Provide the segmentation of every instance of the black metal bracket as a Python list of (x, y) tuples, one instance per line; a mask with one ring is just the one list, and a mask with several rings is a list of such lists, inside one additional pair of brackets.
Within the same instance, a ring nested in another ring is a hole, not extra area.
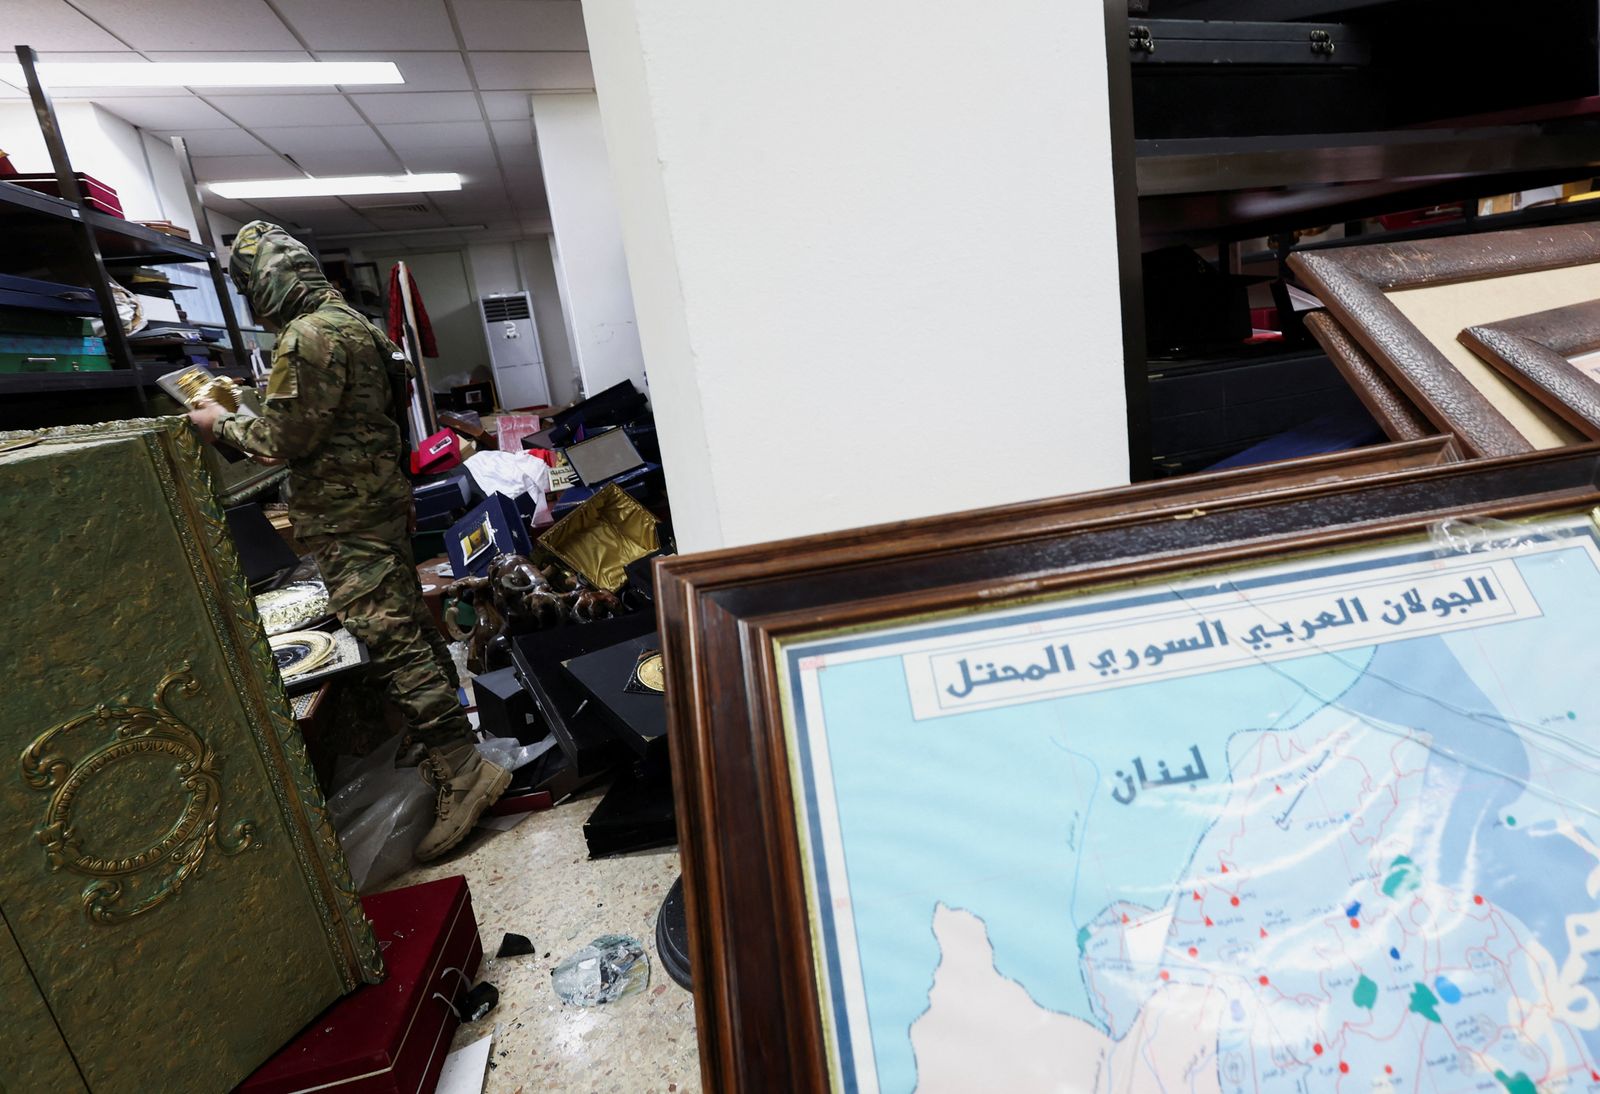
[[(95, 232), (86, 215), (88, 207), (69, 157), (50, 94), (39, 78), (37, 53), (30, 47), (19, 45), (15, 50), (24, 74), (32, 103), (56, 176), (60, 196), (72, 206), (77, 229), (74, 234), (82, 259), (88, 267), (102, 315), (105, 341), (112, 357), (127, 369), (134, 369), (133, 357), (120, 320), (115, 296), (111, 289), (112, 282)], [(135, 386), (141, 405), (146, 405), (142, 387)]]

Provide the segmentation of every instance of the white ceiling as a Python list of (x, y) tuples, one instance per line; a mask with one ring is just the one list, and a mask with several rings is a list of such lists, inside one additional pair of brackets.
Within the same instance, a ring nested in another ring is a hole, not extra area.
[[(399, 65), (405, 84), (343, 88), (237, 89), (88, 89), (58, 94), (58, 100), (89, 99), (154, 135), (186, 138), (200, 182), (314, 175), (455, 171), (464, 175), (461, 194), (242, 202), (205, 195), (206, 204), (243, 221), (264, 216), (326, 236), (484, 225), (492, 234), (546, 231), (548, 211), (530, 112), (531, 92), (593, 89), (580, 0), (0, 0), (0, 38), (34, 47), (44, 60), (390, 60)], [(427, 212), (386, 212), (373, 206), (418, 204)], [(0, 95), (21, 95), (0, 83)]]

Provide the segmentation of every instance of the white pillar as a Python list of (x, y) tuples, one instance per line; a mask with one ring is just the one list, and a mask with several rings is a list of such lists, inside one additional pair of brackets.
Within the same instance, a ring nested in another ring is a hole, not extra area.
[(559, 265), (557, 276), (572, 349), (586, 395), (593, 395), (625, 379), (645, 391), (644, 362), (637, 331), (616, 198), (594, 93), (534, 94), (533, 113)]
[(607, 0), (583, 5), (679, 542), (691, 550), (952, 511), (1127, 482), (1127, 445), (1102, 5), (1054, 0), (827, 0), (781, 5), (705, 0)]

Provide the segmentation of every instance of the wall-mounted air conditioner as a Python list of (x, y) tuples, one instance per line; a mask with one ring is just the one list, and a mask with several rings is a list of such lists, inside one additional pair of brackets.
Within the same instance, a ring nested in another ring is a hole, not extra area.
[(528, 292), (490, 294), (479, 301), (501, 410), (509, 410), (550, 404), (549, 388)]

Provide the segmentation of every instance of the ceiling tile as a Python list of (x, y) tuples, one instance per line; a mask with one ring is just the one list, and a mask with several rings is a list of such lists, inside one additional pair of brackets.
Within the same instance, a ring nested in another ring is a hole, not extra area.
[(545, 0), (538, 2), (523, 0), (454, 0), (454, 8), (465, 44), (469, 50), (495, 49), (584, 51), (588, 48), (581, 6), (578, 0)]
[(480, 148), (440, 147), (401, 151), (401, 157), (407, 170), (419, 173), (442, 172), (454, 172), (462, 174), (466, 181), (495, 177), (500, 169), (492, 150), (486, 144)]
[(278, 156), (270, 155), (254, 155), (229, 157), (195, 157), (193, 161), (197, 179), (201, 181), (223, 181), (296, 177), (302, 174)]
[(299, 153), (309, 151), (326, 152), (344, 149), (356, 152), (374, 152), (385, 151), (383, 144), (371, 127), (364, 125), (316, 127), (298, 126), (257, 128), (252, 131), (276, 150), (298, 157)]
[(542, 91), (591, 90), (595, 87), (588, 52), (559, 53), (547, 52), (474, 52), (469, 56), (481, 90), (513, 90), (522, 89)]
[(244, 42), (263, 50), (293, 50), (301, 47), (271, 8), (260, 0), (74, 0), (79, 9), (135, 49), (164, 51), (234, 49)]
[(533, 148), (535, 144), (534, 130), (531, 119), (516, 121), (495, 121), (490, 123), (491, 130), (498, 147), (503, 150), (515, 148)]
[(528, 119), (531, 115), (531, 103), (529, 93), (520, 91), (485, 92), (481, 95), (488, 117), (492, 121)]
[(361, 61), (394, 61), (406, 82), (395, 85), (367, 85), (351, 89), (363, 94), (399, 94), (422, 91), (471, 91), (472, 84), (461, 53), (428, 51), (418, 52), (391, 51), (377, 52), (334, 52), (320, 51), (318, 60)]
[(191, 157), (210, 156), (244, 156), (269, 154), (270, 149), (250, 133), (236, 128), (224, 130), (210, 129), (169, 132), (166, 136), (182, 136), (187, 144)]
[(380, 124), (377, 128), (402, 157), (413, 151), (428, 151), (438, 149), (489, 149), (488, 133), (483, 123), (472, 124), (436, 122), (405, 124)]
[(333, 149), (314, 149), (293, 153), (293, 158), (312, 174), (325, 177), (377, 174), (393, 174), (402, 171), (402, 165), (386, 148), (371, 150)]
[[(203, 195), (204, 206), (241, 222), (246, 223), (260, 215), (260, 210), (249, 203), (222, 198), (206, 190)], [(217, 242), (221, 243), (220, 237)]]
[(373, 130), (366, 126), (265, 128), (256, 130), (256, 134), (277, 150), (287, 154), (310, 173), (325, 176), (394, 173), (402, 167)]
[(431, 171), (452, 171), (461, 175), (467, 182), (493, 178), (499, 173), (499, 161), (494, 158), (494, 151), (483, 146), (482, 149), (418, 149), (400, 154), (407, 170), (425, 174)]
[(208, 101), (239, 124), (250, 128), (287, 126), (324, 127), (365, 124), (343, 95), (327, 94), (286, 96), (266, 95), (232, 95), (214, 94), (206, 97)]
[(277, 0), (277, 8), (313, 50), (348, 49), (370, 50), (393, 49), (453, 49), (458, 45), (442, 0)]
[(139, 127), (155, 131), (218, 129), (234, 128), (232, 122), (203, 101), (190, 95), (160, 97), (146, 97), (112, 100), (99, 100), (99, 104), (110, 112)]
[(380, 95), (354, 95), (350, 97), (358, 110), (374, 123), (480, 122), (483, 116), (476, 95), (470, 92), (420, 92), (416, 93)]
[(502, 186), (481, 185), (453, 193), (449, 192), (430, 195), (436, 206), (447, 214), (477, 210), (482, 210), (486, 215), (490, 213), (503, 213), (510, 208), (507, 197)]
[(122, 50), (127, 46), (62, 0), (8, 0), (3, 6), (6, 45), (18, 44), (29, 45), (41, 52), (67, 50)]
[(321, 196), (319, 197), (303, 197), (264, 199), (254, 202), (262, 207), (273, 211), (301, 215), (320, 212), (339, 213), (347, 213), (350, 209), (340, 198)]

